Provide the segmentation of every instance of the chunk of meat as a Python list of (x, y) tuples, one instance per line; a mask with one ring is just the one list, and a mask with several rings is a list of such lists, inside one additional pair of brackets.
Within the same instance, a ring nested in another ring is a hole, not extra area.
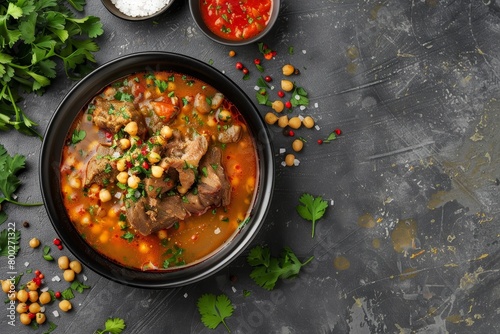
[(218, 141), (222, 143), (234, 143), (238, 141), (240, 139), (241, 135), (241, 130), (242, 130), (240, 125), (231, 125), (226, 129), (218, 134)]
[(178, 181), (178, 172), (174, 169), (171, 168), (164, 174), (162, 178), (157, 178), (152, 176), (144, 179), (144, 187), (148, 197), (155, 198), (173, 189)]
[(204, 94), (199, 93), (195, 96), (194, 101), (194, 108), (201, 114), (208, 114), (211, 110), (211, 105), (208, 103), (207, 98)]
[(94, 99), (93, 103), (95, 107), (93, 111), (93, 122), (100, 128), (108, 131), (114, 134), (130, 122), (135, 121), (138, 125), (138, 133), (137, 135), (141, 137), (147, 133), (147, 127), (143, 116), (135, 107), (133, 103), (124, 101), (112, 100), (107, 100), (100, 97)]
[(112, 158), (116, 151), (111, 147), (106, 146), (102, 145), (98, 145), (95, 152), (89, 160), (86, 167), (85, 179), (84, 184), (87, 185), (93, 184), (95, 183), (104, 186), (109, 183), (114, 183), (116, 177), (118, 173), (116, 166), (116, 162)]
[(218, 92), (212, 97), (211, 104), (211, 109), (214, 110), (218, 109), (221, 106), (224, 99), (224, 95), (222, 93)]

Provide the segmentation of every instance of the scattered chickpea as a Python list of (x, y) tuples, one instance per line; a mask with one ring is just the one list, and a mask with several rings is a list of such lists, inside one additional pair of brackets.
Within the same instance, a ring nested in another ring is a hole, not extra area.
[(21, 323), (25, 325), (29, 325), (31, 323), (31, 319), (29, 315), (27, 314), (29, 313), (23, 313), (21, 314), (20, 315), (20, 319)]
[(233, 57), (237, 54), (236, 53), (234, 50), (230, 50), (228, 54), (230, 58), (231, 57)]
[(287, 154), (285, 158), (285, 162), (286, 166), (293, 166), (294, 164), (295, 156), (292, 154)]
[(276, 101), (272, 102), (272, 109), (279, 113), (283, 111), (284, 107), (284, 103), (283, 102), (279, 100), (274, 100)]
[(64, 270), (68, 269), (69, 265), (69, 258), (66, 256), (62, 256), (58, 258), (58, 265), (60, 269)]
[(128, 173), (124, 171), (121, 171), (116, 177), (117, 181), (121, 183), (126, 184), (129, 177)]
[(133, 175), (128, 178), (127, 183), (128, 187), (134, 189), (138, 188), (140, 180), (139, 176)]
[(265, 122), (270, 125), (275, 124), (278, 119), (278, 117), (274, 114), (275, 113), (269, 112), (265, 115)]
[(292, 144), (292, 147), (294, 151), (298, 152), (302, 150), (304, 145), (303, 141), (299, 139), (295, 139)]
[(153, 177), (157, 178), (161, 178), (164, 172), (164, 169), (162, 167), (154, 165), (154, 166), (151, 167), (151, 172)]
[(131, 144), (129, 139), (127, 138), (121, 138), (118, 143), (119, 148), (123, 150), (130, 148)]
[(103, 203), (106, 202), (110, 201), (112, 198), (112, 196), (109, 190), (107, 189), (101, 189), (101, 191), (99, 193), (99, 198)]
[(17, 300), (22, 303), (26, 302), (28, 300), (29, 296), (28, 292), (27, 291), (23, 289), (24, 290), (19, 290), (17, 294)]
[(66, 300), (62, 300), (59, 304), (59, 307), (63, 312), (67, 312), (72, 309), (72, 305), (70, 301)]
[(278, 126), (282, 128), (286, 127), (288, 124), (288, 116), (286, 115), (279, 117), (278, 122)]
[(33, 291), (29, 291), (28, 294), (29, 301), (32, 302), (32, 303), (37, 301), (39, 297), (38, 291), (34, 290)]
[(27, 304), (23, 302), (24, 303), (19, 303), (16, 308), (16, 311), (19, 313), (25, 313), (27, 312), (29, 308)]
[(131, 136), (136, 136), (138, 132), (138, 125), (135, 121), (131, 121), (133, 122), (129, 122), (124, 128), (124, 131), (128, 133)]
[(40, 312), (41, 308), (40, 304), (37, 302), (33, 302), (29, 305), (28, 309), (30, 313), (35, 313), (35, 314), (39, 312)]
[(163, 126), (160, 131), (160, 135), (167, 139), (171, 138), (173, 134), (173, 130), (168, 126)]
[(303, 120), (302, 122), (303, 124), (306, 128), (310, 128), (314, 127), (315, 123), (314, 119), (310, 116), (306, 116)]
[(281, 81), (281, 89), (288, 92), (293, 90), (294, 84), (289, 80), (284, 79), (282, 80)]
[(26, 284), (26, 287), (29, 289), (27, 290), (33, 291), (37, 290), (39, 286), (32, 280), (30, 281)]
[(302, 124), (302, 122), (298, 116), (297, 116), (290, 118), (288, 124), (291, 128), (296, 129), (300, 128), (300, 127)]
[(288, 76), (294, 74), (295, 70), (294, 66), (290, 64), (287, 64), (282, 67), (282, 71), (283, 75)]
[(75, 272), (71, 269), (66, 269), (63, 273), (63, 277), (65, 281), (70, 282), (74, 281), (75, 277)]
[(47, 291), (41, 293), (38, 300), (42, 305), (47, 304), (51, 301), (51, 296), (49, 292)]
[(77, 274), (79, 274), (82, 270), (82, 266), (80, 262), (76, 260), (72, 261), (71, 261), (69, 265), (71, 269), (72, 270)]
[(151, 163), (156, 163), (160, 161), (161, 160), (161, 156), (156, 152), (150, 152), (147, 157), (148, 161)]
[(10, 290), (11, 285), (11, 281), (9, 280), (3, 280), (1, 285), (2, 287), (2, 291), (6, 293), (8, 293)]
[(45, 323), (46, 319), (46, 317), (44, 313), (38, 312), (35, 317), (37, 324), (41, 324)]
[(31, 239), (30, 238), (29, 245), (32, 248), (37, 248), (40, 244), (40, 240), (37, 238), (35, 237)]

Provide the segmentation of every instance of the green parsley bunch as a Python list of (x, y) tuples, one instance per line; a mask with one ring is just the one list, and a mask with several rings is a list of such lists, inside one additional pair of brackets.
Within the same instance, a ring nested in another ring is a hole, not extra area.
[(99, 18), (93, 16), (77, 17), (71, 8), (79, 12), (83, 11), (85, 0), (4, 0), (0, 4), (0, 130), (6, 131), (13, 128), (22, 133), (30, 135), (39, 135), (34, 128), (37, 124), (28, 117), (21, 109), (18, 104), (22, 93), (30, 93), (43, 94), (44, 90), (56, 76), (56, 62), (61, 62), (66, 74), (70, 78), (77, 79), (81, 78), (92, 70), (92, 65), (96, 62), (93, 54), (100, 49), (94, 40), (103, 33), (102, 24)]

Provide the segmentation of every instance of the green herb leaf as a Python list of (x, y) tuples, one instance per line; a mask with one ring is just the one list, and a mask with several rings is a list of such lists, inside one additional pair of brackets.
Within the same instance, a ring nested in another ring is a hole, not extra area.
[(62, 299), (63, 298), (67, 300), (70, 300), (74, 298), (73, 290), (70, 287), (61, 292)]
[(218, 296), (211, 294), (203, 294), (198, 300), (197, 305), (199, 312), (201, 316), (201, 320), (205, 326), (211, 329), (215, 329), (221, 322), (224, 325), (228, 332), (231, 332), (225, 321), (225, 319), (229, 317), (233, 314), (234, 308), (231, 302), (227, 296), (223, 294)]
[(84, 284), (77, 280), (74, 280), (71, 285), (70, 288), (80, 293), (83, 293), (85, 289), (89, 289), (91, 287)]
[(5, 229), (0, 232), (0, 256), (7, 256), (12, 255), (16, 256), (20, 248), (19, 244), (20, 236), (20, 231), (18, 230), (13, 231)]
[(93, 333), (96, 334), (105, 334), (103, 333), (120, 334), (126, 327), (126, 325), (123, 319), (119, 318), (110, 318), (106, 320), (104, 330), (97, 330)]
[(71, 143), (74, 145), (83, 140), (86, 136), (86, 132), (83, 130), (81, 130), (75, 129), (72, 135), (71, 139)]
[(44, 246), (43, 251), (43, 258), (48, 261), (52, 261), (55, 259), (49, 254), (51, 250), (49, 246), (45, 245), (47, 246)]
[(325, 211), (328, 206), (328, 202), (323, 200), (321, 196), (316, 197), (316, 198), (309, 194), (305, 193), (300, 197), (299, 202), (303, 204), (296, 207), (297, 211), (301, 217), (312, 222), (312, 237), (314, 237), (315, 231), (315, 227), (316, 221), (320, 219), (324, 215)]

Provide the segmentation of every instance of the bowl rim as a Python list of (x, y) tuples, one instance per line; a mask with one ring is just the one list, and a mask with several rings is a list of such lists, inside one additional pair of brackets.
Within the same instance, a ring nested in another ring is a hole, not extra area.
[[(103, 64), (73, 86), (58, 105), (49, 122), (44, 135), (39, 162), (40, 187), (45, 210), (54, 229), (65, 246), (79, 261), (93, 271), (113, 281), (126, 285), (144, 288), (171, 288), (187, 285), (201, 280), (222, 269), (238, 257), (251, 243), (264, 223), (271, 202), (275, 179), (274, 152), (269, 131), (255, 105), (244, 91), (227, 76), (213, 67), (195, 58), (177, 53), (160, 51), (142, 51), (119, 57)], [(249, 216), (251, 221), (241, 228), (234, 236), (203, 262), (176, 270), (151, 272), (125, 267), (105, 257), (85, 242), (71, 222), (62, 203), (59, 180), (60, 176), (59, 170), (62, 150), (69, 128), (81, 110), (90, 100), (96, 94), (108, 84), (131, 73), (147, 71), (148, 70), (169, 70), (190, 75), (209, 84), (226, 95), (235, 94), (232, 99), (242, 113), (254, 137), (258, 157), (259, 175), (258, 189), (254, 203)], [(78, 107), (71, 108), (75, 103)]]
[(163, 8), (156, 12), (150, 15), (146, 16), (141, 16), (133, 17), (135, 16), (130, 16), (122, 12), (113, 4), (111, 0), (101, 0), (102, 5), (113, 15), (118, 18), (128, 21), (146, 21), (157, 17), (164, 13), (174, 4), (175, 0), (168, 0), (169, 2)]
[(214, 41), (221, 44), (229, 46), (242, 46), (257, 42), (266, 36), (274, 27), (280, 12), (280, 0), (271, 0), (272, 4), (271, 16), (267, 25), (262, 32), (255, 36), (247, 39), (236, 41), (232, 40), (228, 40), (214, 34), (205, 24), (202, 18), (199, 6), (200, 0), (189, 0), (189, 6), (192, 17), (195, 23), (205, 36)]

